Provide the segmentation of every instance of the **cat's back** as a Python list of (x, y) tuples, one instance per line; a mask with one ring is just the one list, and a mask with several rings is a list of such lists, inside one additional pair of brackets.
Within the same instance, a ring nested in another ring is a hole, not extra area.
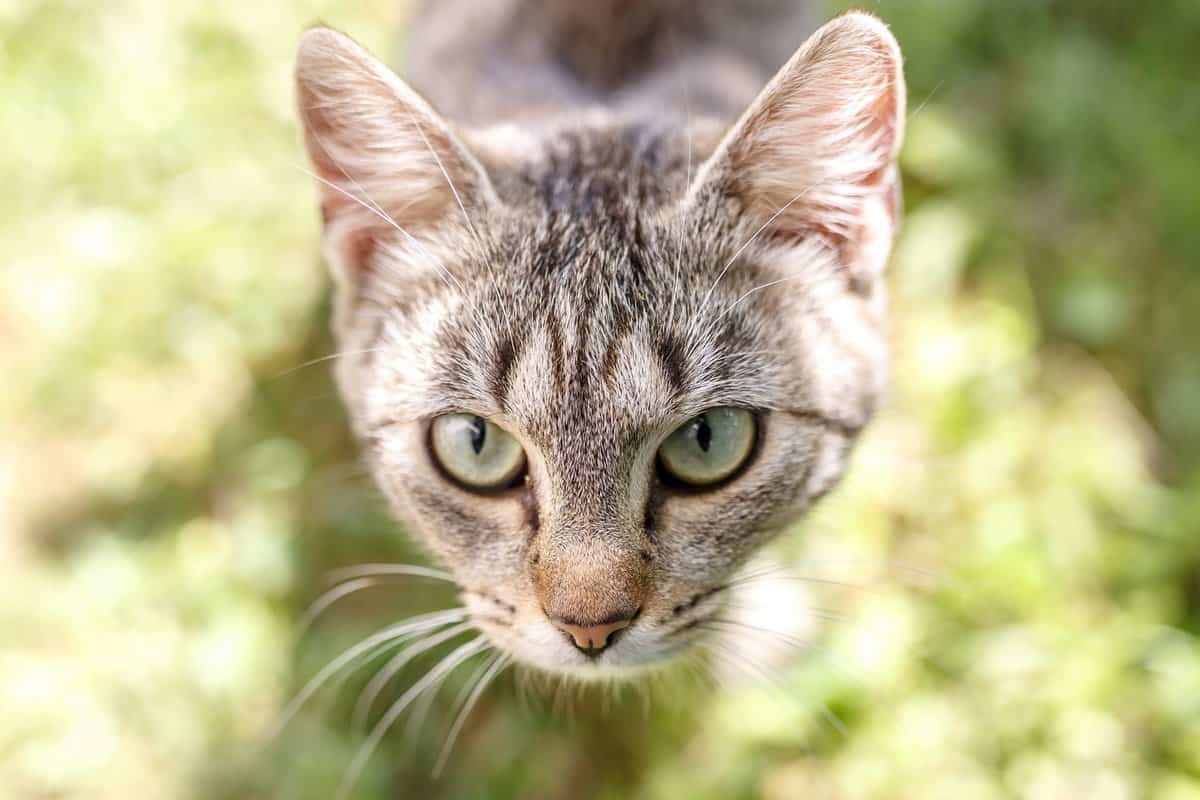
[(596, 106), (638, 112), (668, 111), (725, 118), (736, 116), (813, 27), (812, 8), (804, 0), (489, 0), (419, 0), (407, 28), (403, 75), (441, 110), (460, 122), (482, 124), (502, 120), (522, 120)]

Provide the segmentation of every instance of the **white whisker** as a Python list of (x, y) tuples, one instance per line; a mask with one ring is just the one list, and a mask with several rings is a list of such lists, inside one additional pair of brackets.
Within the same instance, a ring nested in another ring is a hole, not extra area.
[(344, 651), (332, 660), (310, 680), (305, 685), (285, 708), (277, 721), (270, 729), (268, 738), (275, 738), (313, 694), (334, 674), (361, 655), (380, 644), (429, 627), (436, 627), (466, 616), (468, 611), (464, 608), (435, 612), (387, 627)]
[[(765, 668), (742, 653), (722, 643), (716, 647), (713, 642), (709, 642), (710, 651), (720, 656), (724, 656), (723, 663), (739, 669), (757, 683), (767, 686), (773, 691), (779, 692), (785, 700), (792, 701), (794, 697), (780, 681)], [(837, 731), (846, 738), (850, 735), (848, 729), (827, 704), (821, 701), (815, 702), (823, 718)]]
[[(465, 222), (479, 249), (479, 257), (483, 259), (491, 281), (494, 292), (499, 295), (499, 285), (482, 239), (470, 218), (460, 194), (442, 160), (428, 139), (422, 127), (413, 114), (409, 109), (410, 120), (442, 174), (463, 216)], [(507, 306), (503, 303), (498, 303), (500, 310), (510, 328), (512, 328), (512, 322), (509, 316)]]
[(482, 636), (458, 647), (441, 661), (397, 700), (373, 729), (347, 770), (336, 795), (339, 800), (346, 800), (363, 769), (385, 734), (412, 701), (443, 676), (456, 668), (464, 661), (489, 646)]
[(829, 724), (845, 738), (849, 738), (850, 734), (846, 726), (827, 704), (822, 701), (818, 701), (817, 705), (823, 716)]
[(441, 172), (462, 214), (466, 224), (477, 244), (483, 249), (482, 241), (472, 222), (459, 193), (442, 160), (426, 135), (423, 128), (412, 111), (408, 108), (407, 112), (410, 122)]
[(308, 367), (328, 361), (346, 356), (357, 355), (364, 355), (382, 351), (386, 348), (366, 348), (368, 349), (342, 351), (312, 359), (290, 368), (288, 368), (272, 376), (271, 379), (274, 380), (281, 378)]
[(323, 593), (311, 604), (299, 623), (296, 635), (297, 640), (302, 639), (306, 633), (319, 616), (339, 600), (356, 592), (381, 582), (376, 579), (370, 578), (360, 578), (353, 580), (346, 581)]
[(810, 276), (802, 275), (793, 275), (782, 278), (758, 285), (745, 292), (732, 303), (717, 317), (715, 322), (718, 322), (730, 313), (742, 302), (751, 295), (762, 290), (788, 281), (800, 279), (806, 279)]
[[(474, 687), (463, 703), (461, 696), (456, 703), (459, 709), (437, 760), (432, 774), (435, 779), (439, 777), (463, 725), (484, 691), (495, 678), (510, 663), (510, 657), (498, 653), (490, 662), (485, 662), (483, 675), (474, 679)], [(464, 688), (471, 687), (472, 681), (468, 681)]]
[(945, 79), (941, 79), (934, 87), (922, 102), (912, 111), (908, 114), (906, 119), (910, 120), (916, 116), (930, 101), (945, 82)]
[(414, 703), (404, 728), (403, 739), (409, 746), (410, 752), (415, 753), (419, 744), (419, 734), (427, 721), (436, 700), (436, 693), (440, 690), (440, 686), (435, 689), (427, 692), (420, 696)]
[[(824, 621), (835, 622), (847, 622), (850, 618), (845, 614), (828, 609), (809, 606), (805, 606), (802, 610), (816, 618)], [(733, 611), (741, 611), (753, 614), (761, 611), (761, 607), (734, 602), (727, 602), (721, 608)]]
[(333, 182), (328, 180), (300, 165), (292, 165), (319, 182), (338, 192), (381, 219), (401, 234), (430, 260), (446, 283), (461, 292), (463, 288), (453, 274), (426, 248), (422, 242), (402, 227), (389, 215)]
[(403, 647), (414, 639), (428, 632), (423, 630), (406, 634), (395, 639), (380, 644), (368, 652), (355, 659), (356, 663), (352, 664), (347, 668), (342, 670), (330, 684), (330, 694), (338, 697), (353, 674), (378, 657), (392, 650)]
[[(414, 707), (405, 726), (404, 738), (415, 745), (421, 729), (426, 721), (437, 691), (428, 692), (419, 699)], [(494, 659), (485, 659), (479, 666), (468, 678), (450, 705), (452, 712), (460, 706), (472, 686)]]
[(392, 564), (363, 564), (332, 571), (326, 579), (336, 584), (320, 596), (311, 604), (299, 623), (296, 638), (300, 640), (320, 615), (341, 599), (363, 589), (384, 583), (382, 578), (390, 576), (414, 576), (454, 582), (449, 574), (439, 570), (414, 565)]
[(792, 205), (816, 187), (815, 183), (807, 187), (782, 206), (765, 222), (737, 249), (724, 266), (702, 301), (701, 308), (707, 304), (716, 288), (728, 270), (736, 260), (757, 238), (765, 230), (782, 214)]
[(850, 566), (879, 567), (904, 573), (916, 578), (927, 579), (934, 586), (942, 585), (943, 579), (931, 571), (898, 562), (881, 559), (827, 559), (805, 560), (787, 564), (768, 565), (737, 575), (729, 582), (728, 586), (742, 585), (755, 581), (792, 580), (831, 585), (860, 590), (876, 590), (884, 586), (902, 585), (917, 588), (929, 588), (922, 584), (916, 584), (896, 578), (873, 578), (868, 583), (844, 581), (815, 575), (797, 574), (796, 571), (827, 566)]
[(410, 646), (390, 659), (373, 677), (360, 694), (355, 706), (352, 717), (354, 727), (358, 728), (365, 727), (370, 711), (379, 695), (390, 680), (402, 671), (404, 667), (419, 655), (471, 629), (471, 623), (463, 622), (436, 634), (432, 634), (418, 643)]
[(347, 580), (364, 577), (398, 576), (398, 575), (422, 577), (449, 582), (454, 582), (453, 576), (442, 570), (416, 565), (388, 563), (366, 563), (337, 569), (330, 572), (327, 577), (328, 582), (337, 583)]
[(710, 617), (701, 622), (701, 627), (708, 625), (720, 627), (730, 630), (742, 630), (771, 637), (780, 642), (799, 650), (803, 650), (809, 648), (810, 642), (773, 629), (758, 626), (732, 619)]

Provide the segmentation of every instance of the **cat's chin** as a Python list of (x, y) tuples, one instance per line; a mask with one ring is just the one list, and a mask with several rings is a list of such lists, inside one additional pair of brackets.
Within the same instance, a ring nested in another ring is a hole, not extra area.
[(623, 683), (634, 683), (644, 680), (650, 676), (668, 669), (680, 663), (678, 658), (628, 664), (610, 664), (562, 665), (551, 667), (542, 664), (530, 666), (549, 677), (563, 679), (580, 684), (600, 684), (609, 685)]
[(550, 676), (565, 677), (584, 683), (633, 682), (669, 667), (692, 652), (691, 642), (666, 642), (648, 627), (623, 631), (620, 639), (597, 655), (586, 655), (567, 643), (561, 632), (539, 622), (521, 627), (519, 631), (488, 631), (486, 624), (480, 626), (498, 648), (507, 653), (515, 662)]

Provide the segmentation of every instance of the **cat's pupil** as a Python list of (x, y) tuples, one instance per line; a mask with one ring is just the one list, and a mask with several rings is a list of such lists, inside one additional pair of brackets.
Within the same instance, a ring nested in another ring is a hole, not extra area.
[(696, 421), (696, 439), (700, 447), (704, 452), (708, 452), (711, 442), (712, 436), (712, 432), (705, 415), (700, 415)]
[(478, 416), (472, 418), (471, 429), (471, 446), (475, 454), (479, 455), (485, 443), (486, 437), (486, 423), (484, 419)]

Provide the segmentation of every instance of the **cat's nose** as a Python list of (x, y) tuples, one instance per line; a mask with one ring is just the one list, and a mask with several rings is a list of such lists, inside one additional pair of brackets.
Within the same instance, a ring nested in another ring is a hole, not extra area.
[(633, 614), (629, 617), (603, 623), (586, 625), (562, 619), (551, 620), (555, 626), (570, 636), (573, 643), (578, 649), (589, 655), (597, 654), (608, 646), (612, 639), (613, 634), (629, 626), (633, 618)]

